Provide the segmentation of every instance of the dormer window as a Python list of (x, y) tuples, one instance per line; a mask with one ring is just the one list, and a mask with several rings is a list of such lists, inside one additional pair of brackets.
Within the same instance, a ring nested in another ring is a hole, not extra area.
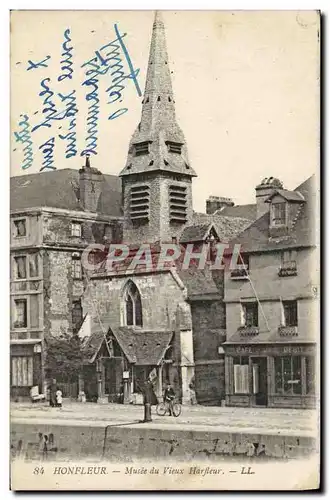
[(168, 141), (166, 142), (168, 149), (168, 150), (170, 153), (181, 154), (182, 146), (182, 145), (183, 144), (170, 141)]
[(149, 142), (147, 141), (139, 143), (138, 143), (134, 145), (135, 149), (135, 156), (147, 155), (149, 152)]
[(287, 211), (287, 203), (285, 202), (282, 202), (278, 203), (273, 203), (272, 206), (272, 225), (275, 226), (281, 226), (286, 225)]

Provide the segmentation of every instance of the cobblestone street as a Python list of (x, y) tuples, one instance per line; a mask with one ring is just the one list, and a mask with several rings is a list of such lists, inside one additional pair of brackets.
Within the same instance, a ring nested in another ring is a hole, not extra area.
[[(181, 414), (177, 419), (169, 416), (161, 417), (156, 414), (155, 407), (152, 408), (152, 422), (144, 425), (149, 425), (154, 427), (165, 428), (205, 429), (237, 432), (266, 433), (270, 432), (278, 434), (316, 436), (317, 422), (317, 414), (316, 410), (252, 408), (209, 407), (199, 406), (183, 406)], [(134, 425), (142, 420), (144, 415), (144, 410), (143, 406), (108, 404), (79, 403), (70, 401), (64, 401), (63, 409), (52, 408), (47, 404), (11, 403), (11, 418), (13, 422), (22, 423), (55, 423), (55, 421), (72, 425), (91, 422), (95, 425), (111, 424), (115, 425), (130, 424)]]

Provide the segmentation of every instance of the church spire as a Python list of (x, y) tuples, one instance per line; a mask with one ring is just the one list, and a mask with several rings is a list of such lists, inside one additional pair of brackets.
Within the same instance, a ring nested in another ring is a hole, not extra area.
[(123, 176), (154, 171), (164, 171), (181, 174), (191, 177), (196, 176), (189, 163), (187, 148), (184, 136), (176, 121), (174, 99), (167, 49), (164, 24), (161, 12), (156, 11), (154, 19), (144, 95), (142, 103), (141, 120), (131, 140), (126, 165), (119, 175)]
[(146, 80), (140, 127), (141, 130), (163, 126), (167, 126), (170, 120), (175, 120), (175, 113), (173, 93), (170, 70), (169, 68), (167, 48), (165, 34), (165, 28), (162, 16), (160, 12), (156, 10), (153, 26)]

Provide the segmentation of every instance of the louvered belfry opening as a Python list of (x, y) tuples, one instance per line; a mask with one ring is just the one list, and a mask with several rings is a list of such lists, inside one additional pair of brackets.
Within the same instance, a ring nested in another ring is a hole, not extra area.
[(169, 185), (169, 196), (170, 218), (170, 223), (185, 223), (187, 220), (187, 187), (178, 185)]
[(130, 195), (130, 217), (132, 221), (141, 222), (149, 220), (150, 196), (150, 189), (148, 185), (142, 185), (136, 186), (131, 188)]
[(149, 141), (145, 141), (140, 143), (135, 144), (135, 156), (147, 155), (149, 152)]

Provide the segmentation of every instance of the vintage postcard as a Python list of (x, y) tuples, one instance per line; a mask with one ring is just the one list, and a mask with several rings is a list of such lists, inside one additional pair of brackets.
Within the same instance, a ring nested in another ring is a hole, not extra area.
[(320, 273), (319, 269), (320, 13), (316, 11), (17, 11), (11, 12), (11, 182), (10, 205), (11, 258), (10, 395), (11, 489), (18, 490), (291, 490), (318, 489), (320, 479), (319, 400), (320, 355), (319, 314)]

